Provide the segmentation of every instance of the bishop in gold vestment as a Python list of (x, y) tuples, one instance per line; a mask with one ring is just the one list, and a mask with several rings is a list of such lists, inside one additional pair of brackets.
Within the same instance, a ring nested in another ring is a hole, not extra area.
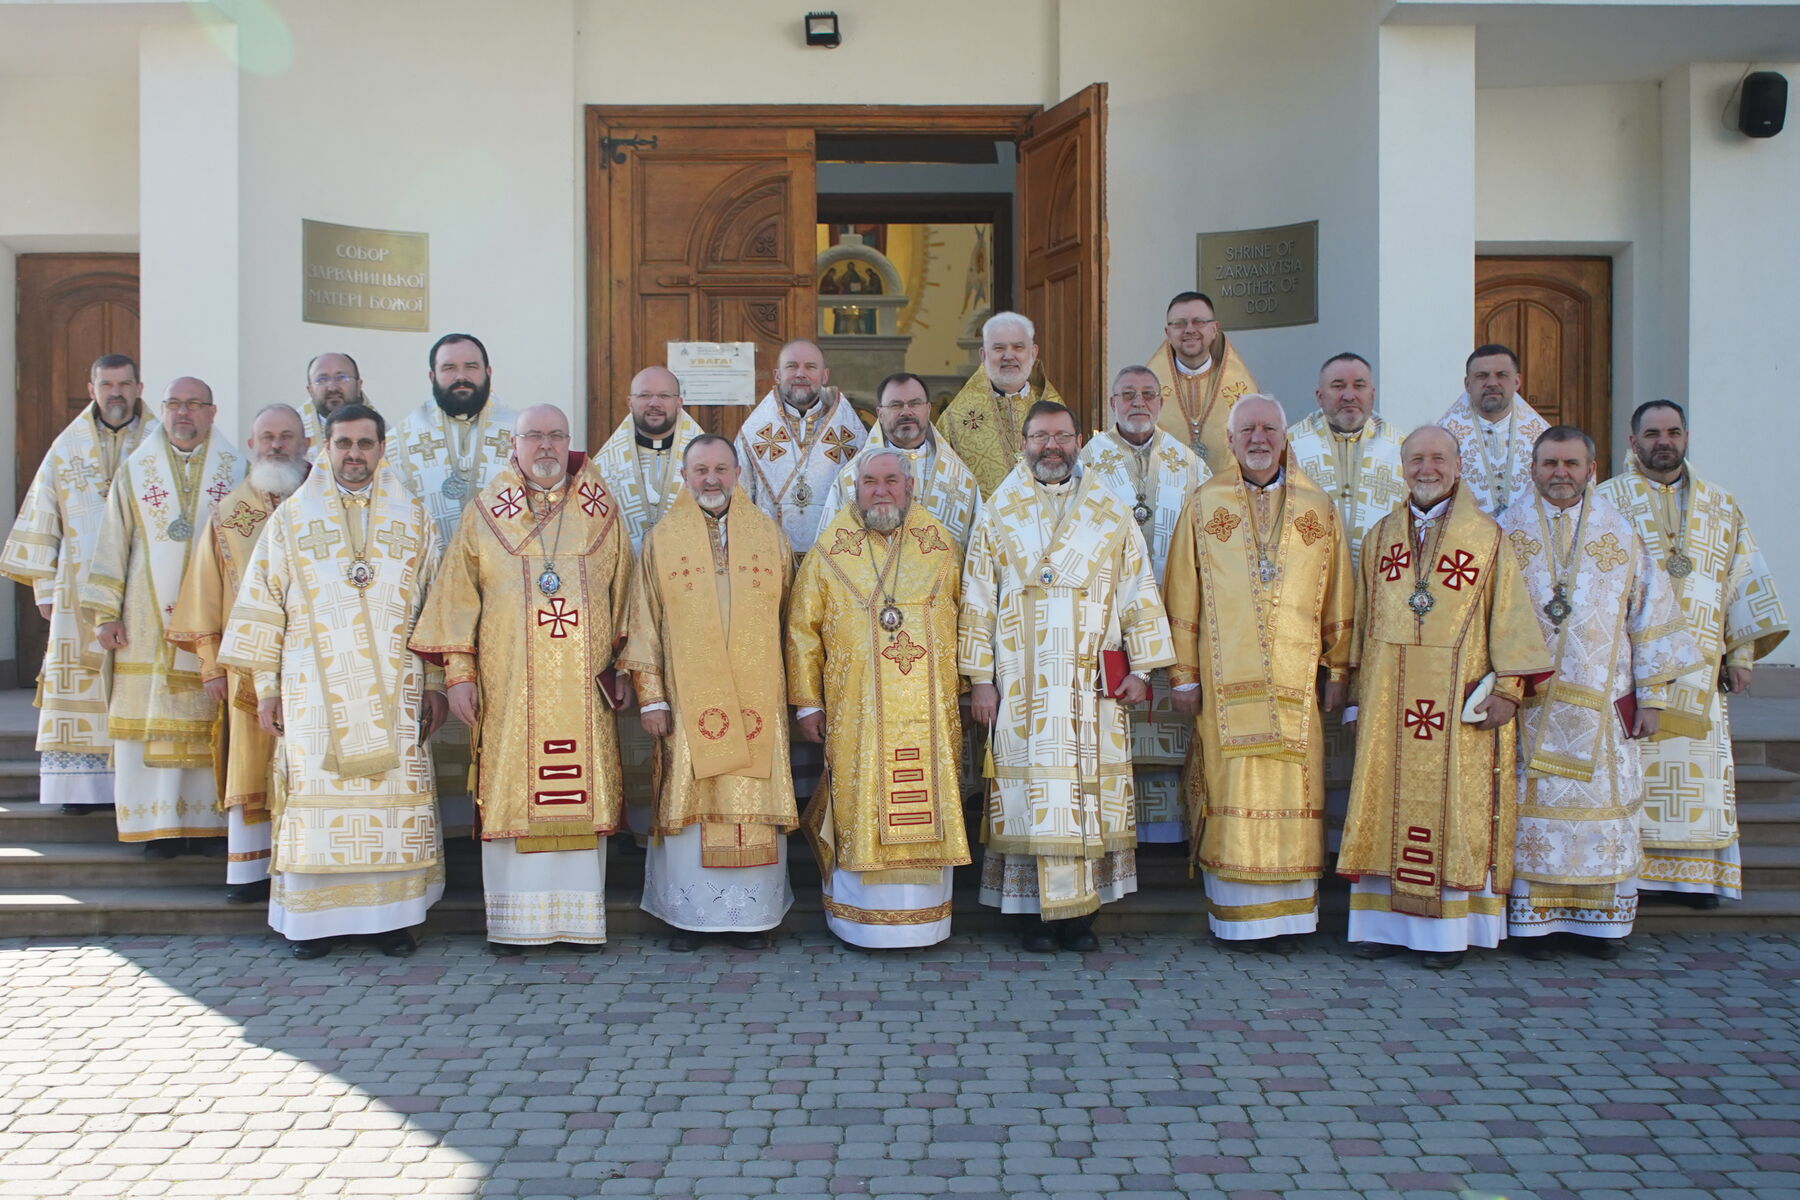
[(619, 667), (632, 672), (646, 731), (660, 739), (642, 907), (680, 931), (670, 942), (676, 950), (693, 950), (701, 933), (726, 933), (753, 947), (765, 946), (793, 900), (786, 873), (786, 834), (798, 826), (789, 759), (782, 625), (793, 560), (790, 546), (778, 527), (737, 486), (738, 470), (732, 444), (714, 434), (690, 442), (683, 467), (684, 489), (646, 540), (634, 583), (626, 647)]
[(1202, 293), (1189, 291), (1178, 294), (1167, 307), (1164, 342), (1151, 354), (1147, 364), (1162, 384), (1164, 404), (1159, 417), (1159, 426), (1182, 441), (1216, 474), (1236, 469), (1228, 443), (1228, 413), (1238, 399), (1258, 391), (1256, 381), (1221, 329), (1211, 299)]
[(821, 869), (827, 925), (835, 935), (852, 945), (883, 948), (933, 945), (949, 935), (952, 867), (970, 862), (959, 791), (962, 732), (957, 707), (956, 645), (962, 556), (954, 536), (931, 513), (912, 500), (913, 484), (905, 451), (878, 447), (861, 455), (853, 497), (828, 524), (798, 573), (786, 625), (789, 695), (802, 735), (826, 740), (826, 771), (804, 818)]
[(196, 849), (223, 857), (227, 824), (218, 809), (211, 748), (219, 703), (203, 689), (196, 655), (165, 640), (193, 544), (202, 537), (216, 502), (235, 489), (243, 473), (243, 457), (212, 433), (213, 399), (205, 382), (184, 377), (171, 383), (162, 405), (163, 423), (122, 466), (109, 496), (107, 513), (81, 591), (83, 606), (98, 629), (98, 642), (113, 652), (113, 686), (108, 708), (109, 731), (114, 741), (115, 809), (121, 841), (144, 843), (146, 856), (169, 857), (183, 849), (180, 839), (205, 839)]
[(1643, 853), (1638, 889), (1678, 893), (1696, 908), (1716, 907), (1720, 898), (1740, 898), (1742, 884), (1727, 686), (1734, 697), (1749, 689), (1752, 664), (1772, 651), (1788, 634), (1788, 622), (1771, 575), (1743, 512), (1727, 490), (1695, 473), (1687, 459), (1686, 412), (1671, 401), (1650, 401), (1634, 412), (1629, 469), (1602, 484), (1597, 491), (1625, 512), (1648, 548), (1655, 568), (1667, 574), (1703, 664), (1671, 684), (1657, 735), (1637, 745), (1644, 774)]
[(40, 613), (50, 623), (44, 657), (36, 677), (35, 707), (39, 710), (35, 747), (39, 756), (39, 800), (73, 813), (94, 812), (113, 803), (114, 792), (106, 711), (111, 681), (110, 664), (80, 606), (79, 584), (97, 540), (111, 483), (121, 464), (157, 424), (142, 403), (137, 367), (129, 357), (109, 354), (93, 363), (87, 384), (91, 403), (53, 441), (35, 475), (0, 554), (0, 574), (32, 588)]
[(1043, 381), (1041, 395), (1034, 394), (1031, 382), (1038, 355), (1033, 323), (1021, 314), (1001, 311), (983, 323), (981, 363), (936, 420), (937, 430), (974, 476), (984, 499), (991, 496), (1021, 458), (1021, 431), (1028, 409), (1039, 399), (1060, 403), (1060, 398), (1051, 384)]
[(1423, 427), (1402, 444), (1410, 501), (1378, 522), (1365, 537), (1352, 663), (1359, 709), (1356, 765), (1337, 871), (1353, 880), (1348, 938), (1373, 958), (1401, 945), (1426, 952), (1429, 967), (1454, 967), (1469, 946), (1497, 946), (1505, 931), (1504, 896), (1511, 884), (1517, 811), (1516, 728), (1512, 718), (1519, 700), (1550, 676), (1550, 660), (1516, 563), (1495, 525), (1458, 481), (1456, 440), (1437, 427)]
[(202, 537), (197, 540), (166, 635), (170, 643), (190, 650), (198, 659), (202, 681), (223, 712), (213, 743), (213, 771), (227, 823), (227, 900), (239, 904), (267, 899), (271, 843), (267, 784), (276, 740), (259, 726), (254, 682), (248, 672), (228, 669), (218, 662), (218, 649), (232, 607), (262, 531), (277, 505), (297, 488), (308, 473), (308, 446), (300, 414), (286, 404), (269, 406), (256, 416), (248, 442), (250, 469), (244, 480), (218, 503)]
[(1541, 436), (1534, 450), (1532, 493), (1515, 501), (1497, 520), (1518, 562), (1551, 654), (1555, 678), (1523, 708), (1519, 765), (1521, 796), (1512, 894), (1508, 915), (1508, 936), (1534, 938), (1533, 957), (1551, 954), (1550, 934), (1575, 934), (1587, 952), (1613, 958), (1635, 922), (1642, 788), (1637, 744), (1656, 732), (1671, 681), (1700, 666), (1698, 650), (1680, 617), (1666, 574), (1657, 569), (1625, 516), (1608, 500), (1592, 495), (1593, 446), (1581, 430), (1557, 425)]
[(344, 935), (373, 934), (383, 952), (404, 957), (417, 946), (407, 929), (420, 923), (444, 887), (441, 829), (436, 808), (429, 733), (445, 712), (441, 673), (409, 650), (410, 637), (441, 557), (428, 512), (382, 460), (385, 422), (364, 405), (344, 405), (326, 423), (327, 462), (269, 517), (220, 644), (219, 662), (253, 673), (263, 729), (280, 736), (271, 797), (273, 836), (269, 925), (292, 942), (296, 958), (318, 958)]
[(625, 698), (613, 686), (613, 654), (621, 643), (633, 561), (613, 497), (598, 478), (581, 472), (582, 456), (570, 454), (567, 418), (555, 406), (539, 405), (519, 413), (513, 462), (480, 492), (453, 536), (412, 637), (412, 650), (442, 664), (451, 710), (476, 731), (476, 781), (489, 946), (565, 944), (594, 947), (606, 941), (604, 893), (605, 837), (620, 826), (621, 781), (613, 708)]
[[(629, 385), (628, 413), (585, 469), (598, 475), (615, 502), (634, 556), (640, 553), (645, 536), (664, 515), (681, 486), (680, 461), (687, 444), (704, 431), (684, 409), (679, 379), (664, 367), (656, 366), (640, 370)], [(623, 777), (624, 817), (628, 830), (641, 842), (649, 832), (652, 751), (654, 740), (644, 733), (635, 703), (615, 713)]]
[(1233, 406), (1230, 441), (1237, 469), (1209, 479), (1191, 495), (1174, 532), (1166, 580), (1166, 598), (1178, 661), (1170, 673), (1182, 711), (1198, 710), (1191, 790), (1192, 858), (1203, 869), (1211, 931), (1229, 943), (1278, 938), (1271, 948), (1287, 948), (1295, 937), (1317, 929), (1317, 881), (1325, 869), (1322, 711), (1341, 709), (1347, 689), (1355, 594), (1346, 539), (1328, 496), (1285, 458), (1285, 415), (1274, 398), (1252, 393)]
[[(1100, 906), (1136, 890), (1136, 830), (1126, 705), (1148, 699), (1148, 673), (1175, 661), (1167, 624), (1142, 534), (1132, 514), (1095, 473), (1079, 470), (1079, 434), (1069, 409), (1046, 402), (1035, 405), (1025, 427), (1025, 460), (994, 493), (979, 515), (965, 564), (957, 663), (972, 685), (971, 715), (991, 728), (993, 778), (984, 819), (986, 846), (980, 900), (1020, 917), (1025, 947), (1036, 952), (1095, 949), (1090, 920)], [(1129, 671), (1104, 693), (1106, 667)]]

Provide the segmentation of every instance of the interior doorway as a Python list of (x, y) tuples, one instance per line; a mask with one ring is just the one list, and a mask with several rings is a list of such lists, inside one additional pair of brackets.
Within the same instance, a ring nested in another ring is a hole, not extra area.
[[(1105, 210), (1104, 205), (1105, 84), (1095, 84), (1050, 109), (1033, 106), (593, 106), (588, 109), (589, 442), (596, 447), (625, 416), (629, 379), (643, 366), (665, 363), (669, 340), (756, 342), (759, 389), (767, 389), (773, 356), (790, 337), (819, 335), (821, 256), (839, 241), (820, 242), (837, 226), (987, 225), (993, 310), (1013, 306), (1037, 323), (1041, 370), (1091, 427), (1103, 388)], [(992, 193), (933, 192), (930, 208), (917, 192), (891, 197), (829, 190), (834, 162), (940, 157), (943, 144), (978, 145), (1004, 143), (1011, 155), (1013, 180), (1002, 212)], [(881, 337), (886, 305), (847, 303), (845, 295), (868, 296), (870, 261), (857, 264), (859, 290), (827, 301), (833, 336), (855, 336), (872, 325)], [(731, 436), (749, 410), (722, 405), (691, 410), (704, 428)]]
[[(17, 373), (15, 447), (16, 511), (53, 439), (90, 403), (86, 389), (90, 365), (103, 354), (118, 353), (139, 357), (139, 267), (137, 254), (43, 253), (17, 257)], [(17, 652), (10, 683), (32, 687), (47, 644), (47, 625), (38, 614), (31, 589), (15, 584)]]
[(1498, 343), (1512, 347), (1519, 356), (1525, 399), (1552, 424), (1571, 424), (1595, 438), (1598, 479), (1611, 475), (1612, 409), (1612, 259), (1602, 256), (1478, 256), (1476, 262), (1475, 345)]

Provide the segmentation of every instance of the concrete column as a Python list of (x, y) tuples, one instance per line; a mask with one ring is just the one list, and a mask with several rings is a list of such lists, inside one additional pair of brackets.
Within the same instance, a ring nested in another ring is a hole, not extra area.
[(1472, 345), (1475, 230), (1475, 30), (1464, 26), (1383, 26), (1378, 33), (1378, 281), (1371, 300), (1379, 312), (1378, 384), (1382, 412), (1405, 428), (1437, 419), (1458, 393), (1466, 356)]
[[(219, 405), (218, 427), (235, 439), (246, 402), (239, 396), (239, 79), (233, 58), (234, 34), (216, 29), (210, 35), (191, 23), (144, 29), (140, 42), (140, 164), (139, 177), (141, 352), (147, 398), (155, 402), (170, 379), (183, 374), (201, 377), (211, 385)], [(257, 303), (294, 304), (296, 296), (264, 296)]]

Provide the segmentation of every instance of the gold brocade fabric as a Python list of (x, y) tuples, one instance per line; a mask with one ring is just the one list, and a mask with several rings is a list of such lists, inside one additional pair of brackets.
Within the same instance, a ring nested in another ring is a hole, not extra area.
[(1289, 458), (1331, 497), (1350, 542), (1351, 570), (1359, 569), (1362, 540), (1367, 529), (1398, 505), (1407, 502), (1408, 492), (1401, 469), (1400, 454), (1403, 434), (1395, 425), (1372, 413), (1356, 435), (1340, 435), (1332, 430), (1323, 412), (1317, 410), (1288, 428)]
[(429, 515), (383, 461), (368, 488), (366, 556), (373, 582), (361, 592), (348, 579), (350, 534), (345, 505), (328, 469), (317, 469), (270, 517), (255, 550), (218, 651), (221, 664), (254, 672), (259, 697), (280, 696), (284, 730), (272, 778), (273, 872), (324, 873), (412, 870), (439, 862), (441, 846), (430, 748), (420, 738), (422, 699), (428, 672), (407, 644), (441, 559)]
[(1030, 385), (1017, 395), (1002, 398), (995, 391), (983, 367), (979, 365), (940, 415), (935, 427), (974, 476), (984, 499), (991, 497), (1019, 460), (1024, 417), (1032, 404), (1041, 399), (1062, 403), (1062, 398), (1048, 382), (1041, 382), (1035, 369)]
[(1099, 906), (1093, 864), (1110, 852), (1135, 848), (1134, 799), (1126, 712), (1115, 700), (1097, 693), (1102, 652), (1124, 650), (1133, 669), (1147, 672), (1171, 665), (1175, 656), (1147, 551), (1130, 512), (1092, 471), (1062, 485), (1040, 485), (1021, 468), (1012, 472), (979, 513), (965, 564), (957, 666), (972, 683), (991, 682), (999, 691), (999, 711), (991, 742), (995, 778), (989, 793), (984, 840), (992, 852), (1037, 857), (1045, 919), (1078, 916)]
[[(1503, 894), (1510, 886), (1517, 803), (1516, 720), (1490, 732), (1460, 721), (1465, 696), (1491, 670), (1500, 677), (1500, 690), (1515, 697), (1550, 675), (1550, 658), (1515, 560), (1503, 547), (1499, 529), (1460, 483), (1449, 510), (1419, 545), (1408, 506), (1395, 509), (1365, 537), (1352, 663), (1360, 708), (1355, 770), (1337, 871), (1345, 876), (1382, 875), (1392, 880), (1392, 911), (1431, 917), (1443, 917), (1442, 886), (1475, 893), (1489, 886)], [(1407, 605), (1421, 573), (1434, 603), (1422, 619)]]
[[(579, 471), (550, 493), (534, 492), (514, 464), (495, 476), (476, 497), (451, 541), (410, 641), (413, 652), (435, 659), (472, 657), (481, 700), (475, 793), (483, 840), (578, 838), (591, 845), (594, 834), (613, 832), (620, 820), (621, 777), (615, 722), (596, 685), (623, 639), (633, 560), (615, 499), (596, 475)], [(540, 585), (541, 577), (552, 568), (558, 582), (549, 594)]]
[[(1737, 841), (1735, 766), (1731, 751), (1728, 704), (1717, 683), (1721, 665), (1747, 666), (1771, 652), (1787, 635), (1788, 623), (1772, 577), (1741, 510), (1725, 490), (1688, 472), (1674, 489), (1665, 489), (1640, 473), (1634, 458), (1629, 469), (1596, 489), (1626, 512), (1649, 550), (1654, 568), (1667, 572), (1672, 552), (1686, 553), (1693, 569), (1684, 578), (1669, 574), (1682, 612), (1704, 664), (1671, 684), (1658, 735), (1638, 745), (1645, 776), (1642, 845), (1652, 849), (1721, 849)], [(1686, 524), (1677, 531), (1663, 519), (1670, 509), (1677, 513), (1685, 500)], [(1667, 498), (1658, 493), (1678, 489), (1681, 495)]]
[[(1534, 491), (1503, 511), (1497, 521), (1518, 564), (1533, 608), (1550, 649), (1555, 678), (1521, 709), (1521, 793), (1514, 876), (1531, 881), (1534, 906), (1542, 884), (1566, 885), (1550, 894), (1560, 900), (1574, 888), (1604, 886), (1609, 900), (1612, 885), (1634, 878), (1639, 864), (1639, 821), (1642, 791), (1638, 741), (1628, 741), (1614, 701), (1631, 694), (1642, 709), (1662, 706), (1668, 682), (1698, 666), (1698, 651), (1678, 611), (1667, 576), (1651, 564), (1648, 553), (1623, 514), (1609, 501), (1592, 493), (1570, 510), (1557, 510)], [(1567, 599), (1571, 610), (1559, 626), (1544, 610), (1562, 576), (1543, 530), (1550, 529), (1552, 542), (1560, 516), (1565, 543), (1579, 529)]]
[(37, 675), (37, 751), (103, 755), (111, 746), (106, 713), (111, 684), (111, 662), (96, 642), (93, 622), (81, 611), (79, 586), (97, 544), (114, 473), (158, 424), (139, 405), (131, 421), (119, 430), (108, 429), (98, 418), (98, 405), (92, 403), (54, 439), (28, 490), (0, 555), (0, 573), (33, 589), (36, 603), (52, 605), (45, 656)]
[[(1172, 684), (1200, 683), (1202, 709), (1196, 721), (1199, 765), (1189, 799), (1195, 862), (1223, 878), (1261, 883), (1316, 878), (1324, 871), (1322, 736), (1317, 692), (1321, 667), (1340, 683), (1346, 681), (1352, 642), (1355, 586), (1343, 530), (1328, 496), (1300, 471), (1288, 466), (1277, 488), (1257, 496), (1237, 472), (1209, 479), (1194, 492), (1175, 527), (1167, 574), (1166, 597), (1177, 662), (1170, 674)], [(1274, 565), (1274, 580), (1262, 581), (1257, 529)], [(1279, 507), (1281, 528), (1269, 528)]]
[[(697, 822), (709, 828), (702, 833), (723, 840), (735, 826), (792, 831), (798, 822), (789, 758), (782, 649), (784, 604), (791, 578), (792, 553), (778, 527), (736, 490), (724, 521), (724, 573), (716, 568), (708, 520), (691, 494), (683, 490), (669, 512), (648, 535), (633, 584), (627, 642), (618, 666), (633, 673), (640, 704), (666, 701), (672, 709), (673, 731), (660, 747), (651, 833), (670, 836)], [(746, 834), (729, 843), (717, 840), (715, 857), (703, 853), (703, 865), (727, 865), (731, 850)], [(735, 749), (720, 747), (735, 735)], [(729, 704), (713, 698), (729, 694)]]
[[(152, 767), (210, 767), (217, 706), (202, 686), (199, 661), (192, 652), (165, 640), (166, 621), (173, 615), (192, 546), (202, 538), (216, 502), (237, 487), (244, 462), (222, 436), (213, 436), (190, 453), (195, 483), (186, 497), (169, 464), (173, 453), (160, 429), (149, 435), (118, 471), (94, 552), (81, 587), (81, 604), (95, 626), (118, 619), (126, 627), (127, 645), (112, 652), (113, 682), (108, 724), (111, 737), (145, 742), (145, 762)], [(190, 523), (188, 537), (173, 536), (183, 520)]]
[[(1229, 409), (1236, 400), (1257, 390), (1256, 381), (1225, 335), (1220, 333), (1212, 350), (1213, 366), (1199, 376), (1184, 375), (1177, 369), (1170, 344), (1166, 341), (1157, 347), (1146, 363), (1161, 383), (1164, 403), (1157, 424), (1195, 452), (1213, 473), (1232, 474), (1238, 468), (1227, 442)], [(1199, 436), (1194, 437), (1194, 423), (1199, 422)]]
[(213, 763), (223, 808), (243, 808), (245, 822), (266, 823), (269, 772), (275, 750), (275, 739), (260, 728), (254, 684), (248, 672), (223, 668), (217, 661), (218, 647), (247, 566), (266, 523), (279, 501), (255, 489), (247, 479), (220, 501), (202, 536), (197, 541), (166, 636), (171, 643), (189, 648), (198, 658), (203, 682), (226, 675), (231, 687), (220, 734), (213, 742)]
[[(981, 493), (974, 476), (942, 436), (934, 436), (920, 448), (898, 450), (911, 461), (914, 477), (914, 502), (922, 505), (948, 529), (960, 553), (966, 546)], [(857, 460), (853, 460), (839, 471), (825, 500), (821, 524), (830, 521), (845, 504), (855, 499)], [(885, 445), (880, 426), (870, 429), (863, 449)]]
[[(846, 505), (827, 523), (796, 577), (786, 628), (789, 704), (823, 709), (825, 716), (828, 784), (816, 791), (805, 822), (826, 877), (837, 865), (856, 872), (946, 867), (970, 862), (958, 788), (962, 737), (957, 705), (956, 639), (963, 555), (949, 529), (914, 501), (901, 528), (886, 537), (864, 529), (853, 505)], [(884, 629), (879, 618), (890, 600), (903, 621), (897, 630)]]

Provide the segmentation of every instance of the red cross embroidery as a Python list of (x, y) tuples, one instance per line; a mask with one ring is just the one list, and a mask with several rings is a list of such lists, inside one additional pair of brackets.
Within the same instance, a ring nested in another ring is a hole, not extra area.
[(579, 612), (562, 597), (551, 599), (548, 610), (537, 610), (537, 622), (539, 626), (550, 625), (552, 638), (564, 638), (568, 636), (568, 629), (579, 626)]
[(140, 498), (153, 508), (160, 508), (167, 497), (168, 493), (153, 483)]
[(753, 453), (759, 458), (774, 462), (786, 454), (789, 439), (785, 430), (772, 424), (767, 424), (755, 434), (755, 440), (752, 444)]
[(231, 490), (231, 486), (223, 480), (219, 480), (206, 489), (208, 495), (214, 499), (215, 504), (222, 501)]
[(903, 675), (908, 675), (918, 659), (926, 655), (927, 651), (917, 643), (903, 630), (894, 641), (881, 653), (883, 657), (895, 663)]
[(834, 463), (847, 462), (856, 453), (856, 447), (852, 444), (853, 435), (849, 429), (837, 428), (826, 432), (822, 437), (826, 445), (825, 454)]
[(985, 422), (987, 414), (979, 409), (969, 413), (962, 418), (962, 423), (966, 429), (972, 432), (980, 428)]
[(847, 553), (854, 556), (861, 556), (864, 537), (864, 531), (841, 528), (836, 531), (834, 543), (828, 554)]
[(935, 550), (947, 551), (948, 547), (941, 538), (938, 525), (916, 527), (910, 531), (920, 544), (921, 553), (928, 553)]
[(1404, 572), (1411, 567), (1411, 551), (1401, 543), (1394, 543), (1387, 554), (1380, 559), (1379, 566), (1385, 580), (1391, 582), (1399, 580)]
[(1445, 726), (1445, 714), (1437, 710), (1435, 701), (1428, 699), (1420, 699), (1415, 702), (1415, 707), (1406, 711), (1404, 715), (1404, 723), (1406, 728), (1413, 731), (1413, 737), (1417, 740), (1433, 740), (1435, 732), (1442, 731)]
[(522, 489), (510, 487), (501, 491), (497, 497), (498, 503), (490, 510), (496, 518), (509, 518), (517, 516), (523, 511), (525, 495)]
[(243, 537), (249, 537), (266, 517), (267, 513), (240, 500), (228, 518), (221, 522), (223, 527), (233, 530)]
[(1446, 554), (1441, 556), (1436, 568), (1437, 572), (1443, 575), (1445, 586), (1454, 591), (1459, 591), (1464, 584), (1472, 585), (1477, 581), (1479, 570), (1474, 566), (1475, 558), (1467, 549), (1458, 549), (1454, 555)]
[(608, 511), (605, 490), (592, 482), (585, 482), (577, 489), (582, 499), (581, 506), (584, 513), (589, 516)]

